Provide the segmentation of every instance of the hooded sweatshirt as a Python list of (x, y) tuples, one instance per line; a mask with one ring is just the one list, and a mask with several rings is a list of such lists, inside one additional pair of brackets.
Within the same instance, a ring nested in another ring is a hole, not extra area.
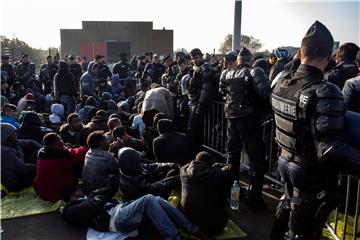
[(125, 147), (120, 149), (118, 154), (120, 174), (119, 177), (119, 192), (124, 201), (133, 200), (141, 197), (147, 194), (152, 194), (156, 196), (160, 196), (166, 199), (170, 194), (172, 189), (179, 185), (180, 181), (179, 176), (165, 178), (166, 173), (171, 169), (176, 168), (174, 164), (165, 163), (161, 164), (157, 163), (153, 164), (142, 164), (143, 159), (142, 155), (137, 151), (131, 148)]
[(167, 119), (161, 119), (158, 123), (157, 127), (159, 132), (160, 136), (154, 139), (153, 144), (153, 149), (155, 157), (157, 162), (170, 162), (178, 164), (183, 165), (191, 161), (193, 154), (193, 150), (190, 145), (188, 138), (185, 134), (176, 131), (175, 127), (172, 121)]
[(1, 183), (7, 190), (12, 191), (21, 190), (21, 181), (24, 175), (35, 175), (35, 164), (28, 164), (24, 162), (24, 154), (20, 146), (17, 142), (9, 142), (8, 140), (9, 136), (16, 132), (16, 128), (10, 124), (6, 123), (1, 123)]
[(42, 123), (40, 118), (38, 114), (35, 112), (26, 112), (23, 118), (22, 124), (21, 125), (18, 131), (17, 136), (19, 139), (29, 139), (37, 141), (38, 143), (42, 143), (43, 136), (50, 131), (42, 126)]

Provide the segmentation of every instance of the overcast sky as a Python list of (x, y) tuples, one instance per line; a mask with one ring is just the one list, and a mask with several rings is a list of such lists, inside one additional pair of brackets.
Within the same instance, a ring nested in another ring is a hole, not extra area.
[[(68, 29), (75, 28), (81, 28), (81, 20), (102, 21), (153, 21), (155, 29), (159, 29), (163, 27), (174, 30), (174, 49), (185, 47), (188, 51), (197, 46), (206, 52), (212, 52), (214, 48), (218, 49), (226, 34), (233, 32), (234, 0), (0, 0), (0, 13), (1, 17), (0, 34), (9, 37), (15, 36), (35, 47), (47, 48), (51, 46), (60, 47), (60, 28)], [(333, 34), (334, 38), (342, 43), (348, 41), (360, 44), (360, 0), (350, 1), (307, 1), (243, 0), (242, 23), (242, 34), (250, 35), (259, 39), (264, 45), (263, 49), (271, 50), (276, 47), (287, 45), (298, 46), (306, 30), (315, 20), (319, 20), (325, 24)]]

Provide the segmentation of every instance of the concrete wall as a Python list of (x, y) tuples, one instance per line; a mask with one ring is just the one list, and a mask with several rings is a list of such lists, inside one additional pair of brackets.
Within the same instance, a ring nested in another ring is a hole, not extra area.
[(153, 30), (153, 22), (119, 22), (97, 21), (82, 21), (82, 29), (60, 29), (61, 41), (61, 56), (68, 54), (80, 55), (80, 42), (102, 42), (109, 41), (130, 42), (131, 46), (131, 55), (138, 55), (146, 51), (150, 51), (152, 50), (161, 54), (173, 53), (173, 30)]

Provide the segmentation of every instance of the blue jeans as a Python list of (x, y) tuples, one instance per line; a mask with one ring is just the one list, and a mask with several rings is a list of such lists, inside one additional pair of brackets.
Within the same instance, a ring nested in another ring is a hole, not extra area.
[(193, 224), (177, 209), (165, 200), (160, 197), (156, 197), (150, 194), (148, 194), (138, 199), (120, 204), (115, 207), (111, 215), (111, 223), (113, 220), (116, 231), (125, 233), (130, 232), (138, 228), (142, 223), (144, 218), (147, 217), (151, 220), (162, 236), (166, 239), (172, 239), (181, 240), (175, 225), (180, 227), (191, 233), (194, 233), (198, 231), (198, 227)]
[(60, 98), (60, 103), (64, 106), (65, 120), (70, 113), (74, 112), (75, 108), (75, 98), (74, 96), (66, 95), (61, 95)]

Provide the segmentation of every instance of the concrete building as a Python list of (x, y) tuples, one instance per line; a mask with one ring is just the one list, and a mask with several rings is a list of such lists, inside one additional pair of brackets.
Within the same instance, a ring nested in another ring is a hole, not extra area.
[(99, 54), (105, 55), (108, 63), (117, 62), (119, 53), (126, 53), (129, 59), (134, 55), (139, 55), (148, 51), (153, 51), (161, 55), (164, 54), (173, 54), (173, 30), (165, 30), (165, 28), (161, 30), (153, 29), (153, 22), (123, 22), (101, 21), (82, 21), (82, 29), (60, 29), (61, 43), (61, 50), (60, 52), (62, 57), (68, 54), (72, 54), (81, 56), (85, 56), (91, 59), (96, 55)]

